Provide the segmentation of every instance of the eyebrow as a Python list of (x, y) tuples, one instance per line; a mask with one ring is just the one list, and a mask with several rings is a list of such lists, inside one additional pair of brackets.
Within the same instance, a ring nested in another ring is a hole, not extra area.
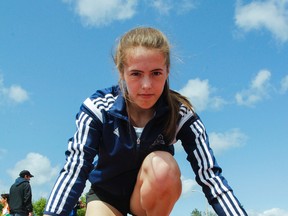
[(159, 70), (163, 71), (165, 69), (160, 68), (157, 68), (152, 70), (153, 71), (159, 71)]
[[(151, 72), (158, 71), (162, 71), (165, 69), (159, 68), (154, 68), (156, 69), (152, 69)], [(144, 72), (142, 70), (136, 69), (133, 69), (129, 71), (133, 72)]]

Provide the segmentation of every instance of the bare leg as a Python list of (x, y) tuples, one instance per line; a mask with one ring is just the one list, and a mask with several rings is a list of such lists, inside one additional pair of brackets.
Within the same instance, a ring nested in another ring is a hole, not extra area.
[(172, 210), (174, 205), (180, 196), (182, 188), (181, 183), (180, 176), (181, 176), (179, 168), (176, 161), (170, 153), (162, 151), (157, 151), (151, 153), (145, 158), (141, 167), (139, 171), (136, 184), (132, 195), (130, 201), (130, 205), (132, 213), (138, 216), (168, 216)]
[(85, 216), (122, 216), (122, 215), (117, 209), (110, 205), (104, 202), (97, 200), (96, 201), (92, 201), (88, 203)]

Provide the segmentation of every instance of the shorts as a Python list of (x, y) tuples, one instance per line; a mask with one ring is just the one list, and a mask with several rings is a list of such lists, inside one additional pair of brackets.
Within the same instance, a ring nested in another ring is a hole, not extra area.
[(105, 202), (109, 204), (115, 208), (119, 211), (124, 215), (131, 214), (130, 211), (130, 196), (132, 195), (121, 196), (117, 196), (99, 187), (94, 186), (92, 185), (89, 191), (86, 195), (87, 204), (88, 203), (92, 201), (99, 200)]

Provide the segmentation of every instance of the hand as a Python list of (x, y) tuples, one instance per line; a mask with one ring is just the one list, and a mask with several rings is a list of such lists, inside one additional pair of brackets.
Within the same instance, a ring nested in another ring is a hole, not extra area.
[(29, 212), (28, 216), (33, 216), (33, 212)]

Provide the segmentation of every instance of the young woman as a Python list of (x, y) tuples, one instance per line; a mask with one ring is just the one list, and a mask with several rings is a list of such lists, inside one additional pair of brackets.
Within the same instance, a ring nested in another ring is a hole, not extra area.
[(0, 215), (5, 216), (9, 216), (10, 214), (10, 210), (8, 202), (9, 202), (9, 194), (1, 194), (1, 203), (3, 207), (2, 210), (2, 214)]
[(76, 120), (77, 130), (73, 138), (69, 139), (66, 162), (57, 180), (48, 200), (45, 210), (45, 215), (67, 215), (72, 209), (84, 189), (86, 181), (89, 177), (92, 187), (87, 195), (87, 208), (86, 215), (119, 216), (129, 213), (134, 215), (165, 216), (169, 215), (181, 193), (180, 170), (173, 156), (174, 152), (173, 144), (179, 139), (188, 155), (187, 159), (195, 173), (197, 182), (201, 185), (208, 200), (218, 215), (247, 215), (224, 178), (221, 174), (221, 169), (216, 162), (209, 144), (206, 132), (203, 124), (187, 99), (169, 88), (170, 58), (170, 49), (168, 40), (163, 33), (156, 29), (147, 27), (140, 27), (131, 30), (121, 37), (114, 58), (116, 66), (119, 72), (119, 85), (97, 91), (90, 97), (84, 101)]

